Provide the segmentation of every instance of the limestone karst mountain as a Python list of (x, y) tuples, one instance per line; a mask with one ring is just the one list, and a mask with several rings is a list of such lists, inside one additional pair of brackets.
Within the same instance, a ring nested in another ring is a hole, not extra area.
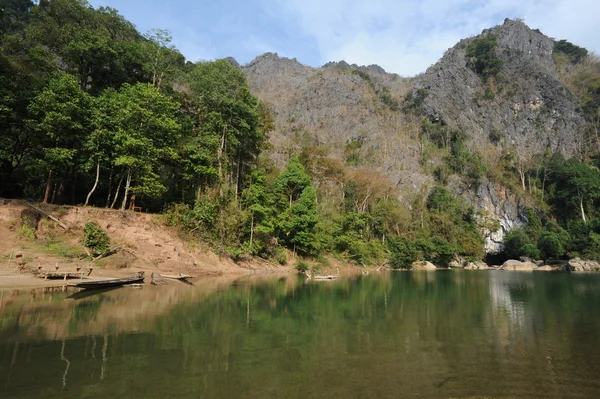
[[(442, 167), (444, 154), (427, 147), (421, 139), (423, 118), (448, 132), (457, 131), (465, 136), (465, 146), (490, 168), (499, 163), (503, 153), (511, 152), (519, 163), (531, 163), (534, 155), (548, 151), (570, 156), (575, 155), (580, 144), (578, 133), (585, 120), (578, 110), (578, 101), (562, 80), (554, 55), (554, 40), (518, 20), (507, 19), (503, 24), (484, 31), (477, 37), (465, 39), (446, 52), (441, 60), (419, 76), (408, 78), (388, 73), (378, 66), (359, 67), (342, 61), (329, 63), (319, 68), (308, 67), (293, 59), (284, 58), (272, 53), (261, 55), (248, 64), (240, 67), (246, 74), (254, 94), (266, 103), (275, 114), (275, 128), (270, 137), (272, 158), (279, 166), (283, 165), (289, 154), (310, 147), (320, 147), (328, 156), (356, 167), (375, 169), (390, 180), (398, 189), (398, 195), (408, 204), (412, 195), (431, 186), (436, 180), (435, 171)], [(504, 232), (521, 222), (520, 207), (525, 198), (517, 196), (497, 181), (491, 181), (483, 175), (474, 186), (470, 180), (451, 173), (442, 182), (501, 223), (502, 228), (488, 237), (488, 250), (497, 249)], [(496, 72), (485, 77), (473, 67), (468, 48), (474, 41), (494, 39), (487, 53), (499, 62)]]

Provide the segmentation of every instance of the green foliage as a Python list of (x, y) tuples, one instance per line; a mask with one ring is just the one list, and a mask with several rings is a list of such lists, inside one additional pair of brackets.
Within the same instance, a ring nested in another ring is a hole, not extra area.
[(496, 43), (496, 37), (492, 34), (488, 34), (483, 36), (472, 39), (470, 43), (467, 46), (466, 53), (468, 66), (479, 75), (485, 78), (496, 75), (500, 72), (503, 64), (501, 60), (497, 58), (495, 53)]
[(566, 40), (562, 39), (554, 42), (554, 51), (565, 54), (571, 62), (571, 63), (576, 64), (581, 62), (588, 54), (588, 50), (584, 48), (575, 45), (571, 43)]
[(404, 237), (397, 237), (389, 240), (388, 239), (387, 246), (390, 252), (390, 266), (395, 269), (406, 268), (410, 268), (414, 261), (418, 260), (418, 254), (415, 243)]
[(535, 259), (539, 258), (540, 252), (537, 248), (537, 243), (533, 242), (528, 234), (523, 229), (515, 229), (508, 232), (505, 236), (503, 242), (503, 252), (505, 256), (511, 259), (518, 259), (522, 256), (529, 257)]
[(360, 138), (354, 139), (350, 141), (346, 144), (346, 147), (344, 152), (346, 164), (350, 166), (358, 166), (361, 160), (360, 157), (360, 150), (363, 144), (364, 138)]
[(110, 240), (107, 233), (95, 222), (89, 222), (84, 225), (83, 233), (84, 231), (83, 245), (88, 248), (92, 250), (96, 254), (100, 254), (104, 252), (109, 248), (110, 244)]
[(421, 88), (408, 92), (404, 99), (403, 109), (408, 112), (419, 115), (423, 112), (423, 107), (425, 100), (429, 94), (429, 91), (425, 88)]
[(20, 238), (24, 238), (30, 240), (35, 240), (35, 231), (30, 225), (26, 224), (23, 224), (17, 228), (17, 233)]
[(549, 167), (550, 177), (548, 186), (549, 196), (548, 201), (563, 222), (579, 216), (584, 220), (586, 213), (592, 210), (591, 207), (594, 201), (600, 197), (600, 173), (597, 169), (580, 162), (573, 158), (566, 161), (558, 156), (552, 158)]
[(295, 268), (298, 272), (302, 273), (307, 271), (309, 270), (309, 266), (306, 262), (302, 262), (300, 261), (296, 264)]

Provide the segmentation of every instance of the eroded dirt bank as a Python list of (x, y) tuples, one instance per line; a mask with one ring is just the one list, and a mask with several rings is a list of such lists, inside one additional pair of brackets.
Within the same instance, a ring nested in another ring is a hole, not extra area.
[[(40, 268), (44, 271), (58, 270), (62, 272), (93, 269), (91, 276), (97, 278), (130, 276), (139, 271), (145, 271), (148, 277), (152, 272), (173, 274), (184, 273), (200, 277), (204, 276), (293, 273), (296, 259), (289, 259), (288, 264), (283, 266), (258, 260), (236, 263), (226, 256), (219, 256), (200, 243), (188, 241), (182, 238), (176, 229), (166, 225), (162, 216), (152, 214), (87, 207), (40, 205), (42, 211), (59, 219), (68, 229), (63, 228), (56, 222), (43, 215), (32, 229), (23, 228), (23, 221), (32, 210), (24, 201), (0, 199), (0, 288), (19, 287), (58, 286), (64, 283), (60, 280), (45, 280), (34, 276), (33, 272)], [(82, 244), (84, 223), (94, 221), (107, 232), (111, 241), (111, 247), (123, 247), (118, 253), (96, 261), (91, 261)], [(349, 272), (352, 268), (341, 266)]]

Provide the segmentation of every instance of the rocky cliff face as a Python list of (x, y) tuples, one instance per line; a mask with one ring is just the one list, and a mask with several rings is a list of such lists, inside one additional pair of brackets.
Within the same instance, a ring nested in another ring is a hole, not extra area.
[[(474, 38), (462, 40), (423, 74), (411, 79), (385, 72), (381, 67), (374, 65), (363, 67), (341, 61), (329, 63), (320, 68), (312, 68), (301, 64), (295, 59), (281, 58), (277, 54), (267, 53), (240, 67), (246, 74), (253, 92), (271, 108), (275, 116), (276, 128), (270, 135), (272, 145), (271, 156), (278, 166), (283, 166), (291, 153), (310, 146), (325, 148), (330, 157), (345, 161), (350, 144), (359, 149), (359, 161), (347, 167), (373, 168), (389, 178), (399, 190), (401, 199), (408, 199), (410, 195), (427, 189), (435, 181), (428, 166), (439, 164), (441, 159), (429, 158), (420, 139), (420, 120), (423, 116), (455, 128), (466, 134), (469, 148), (497, 157), (504, 150), (513, 151), (526, 162), (531, 162), (531, 155), (549, 150), (569, 156), (576, 152), (578, 128), (584, 123), (574, 96), (562, 83), (553, 57), (553, 41), (537, 30), (532, 30), (520, 21), (506, 20), (503, 25), (486, 30), (479, 36), (492, 35), (496, 37), (495, 56), (502, 61), (501, 72), (485, 80), (468, 66), (467, 47)], [(522, 209), (524, 201), (496, 183), (484, 179), (475, 187), (464, 184), (457, 177), (451, 180), (450, 189), (466, 198), (476, 207), (501, 224), (500, 230), (489, 234), (486, 245), (488, 252), (497, 251), (505, 233), (523, 222)], [(404, 107), (405, 95), (422, 88), (427, 94), (421, 107), (422, 115), (416, 115)]]
[(424, 101), (424, 111), (433, 120), (439, 120), (468, 134), (472, 140), (472, 144), (481, 147), (490, 144), (490, 135), (497, 134), (502, 138), (500, 146), (526, 148), (529, 154), (541, 153), (546, 150), (571, 155), (575, 152), (577, 128), (584, 122), (582, 116), (578, 113), (576, 100), (570, 91), (561, 83), (553, 56), (553, 41), (537, 30), (532, 30), (522, 22), (507, 19), (504, 24), (484, 31), (482, 35), (495, 35), (497, 42), (494, 52), (503, 63), (501, 71), (496, 77), (487, 82), (467, 66), (466, 48), (473, 38), (463, 40), (445, 54), (442, 59), (417, 78), (416, 87), (428, 89), (429, 94)]

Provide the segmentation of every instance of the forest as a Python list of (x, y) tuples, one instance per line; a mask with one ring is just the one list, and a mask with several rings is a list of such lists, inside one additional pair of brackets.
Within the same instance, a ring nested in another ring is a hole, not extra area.
[[(331, 158), (322, 148), (308, 146), (290, 155), (286, 167), (280, 171), (268, 157), (269, 133), (276, 127), (271, 109), (252, 94), (244, 73), (226, 60), (191, 63), (173, 46), (170, 32), (158, 28), (142, 34), (114, 8), (93, 8), (84, 0), (3, 0), (0, 13), (0, 197), (25, 199), (48, 204), (91, 206), (160, 213), (191, 240), (200, 240), (236, 260), (256, 256), (285, 264), (288, 251), (326, 263), (328, 254), (361, 266), (388, 264), (395, 268), (409, 267), (414, 260), (428, 260), (443, 268), (455, 259), (484, 260), (484, 236), (500, 226), (445, 187), (449, 175), (457, 175), (476, 186), (483, 176), (527, 198), (532, 207), (523, 210), (524, 225), (506, 235), (503, 258), (559, 259), (577, 256), (600, 260), (600, 133), (600, 63), (584, 49), (563, 40), (555, 43), (556, 63), (581, 105), (586, 124), (581, 127), (588, 139), (578, 158), (566, 159), (559, 154), (538, 154), (531, 163), (522, 163), (512, 152), (503, 153), (501, 167), (487, 166), (479, 154), (468, 147), (468, 135), (419, 116), (419, 96), (427, 95), (422, 90), (398, 100), (384, 93), (393, 110), (420, 117), (420, 139), (425, 147), (444, 154), (443, 164), (431, 171), (437, 184), (427, 192), (416, 193), (410, 203), (400, 202), (394, 184), (375, 170), (356, 164), (354, 150), (360, 143), (348, 143), (345, 160)], [(473, 43), (468, 50), (471, 66), (487, 80), (502, 67), (490, 53), (494, 40)]]

